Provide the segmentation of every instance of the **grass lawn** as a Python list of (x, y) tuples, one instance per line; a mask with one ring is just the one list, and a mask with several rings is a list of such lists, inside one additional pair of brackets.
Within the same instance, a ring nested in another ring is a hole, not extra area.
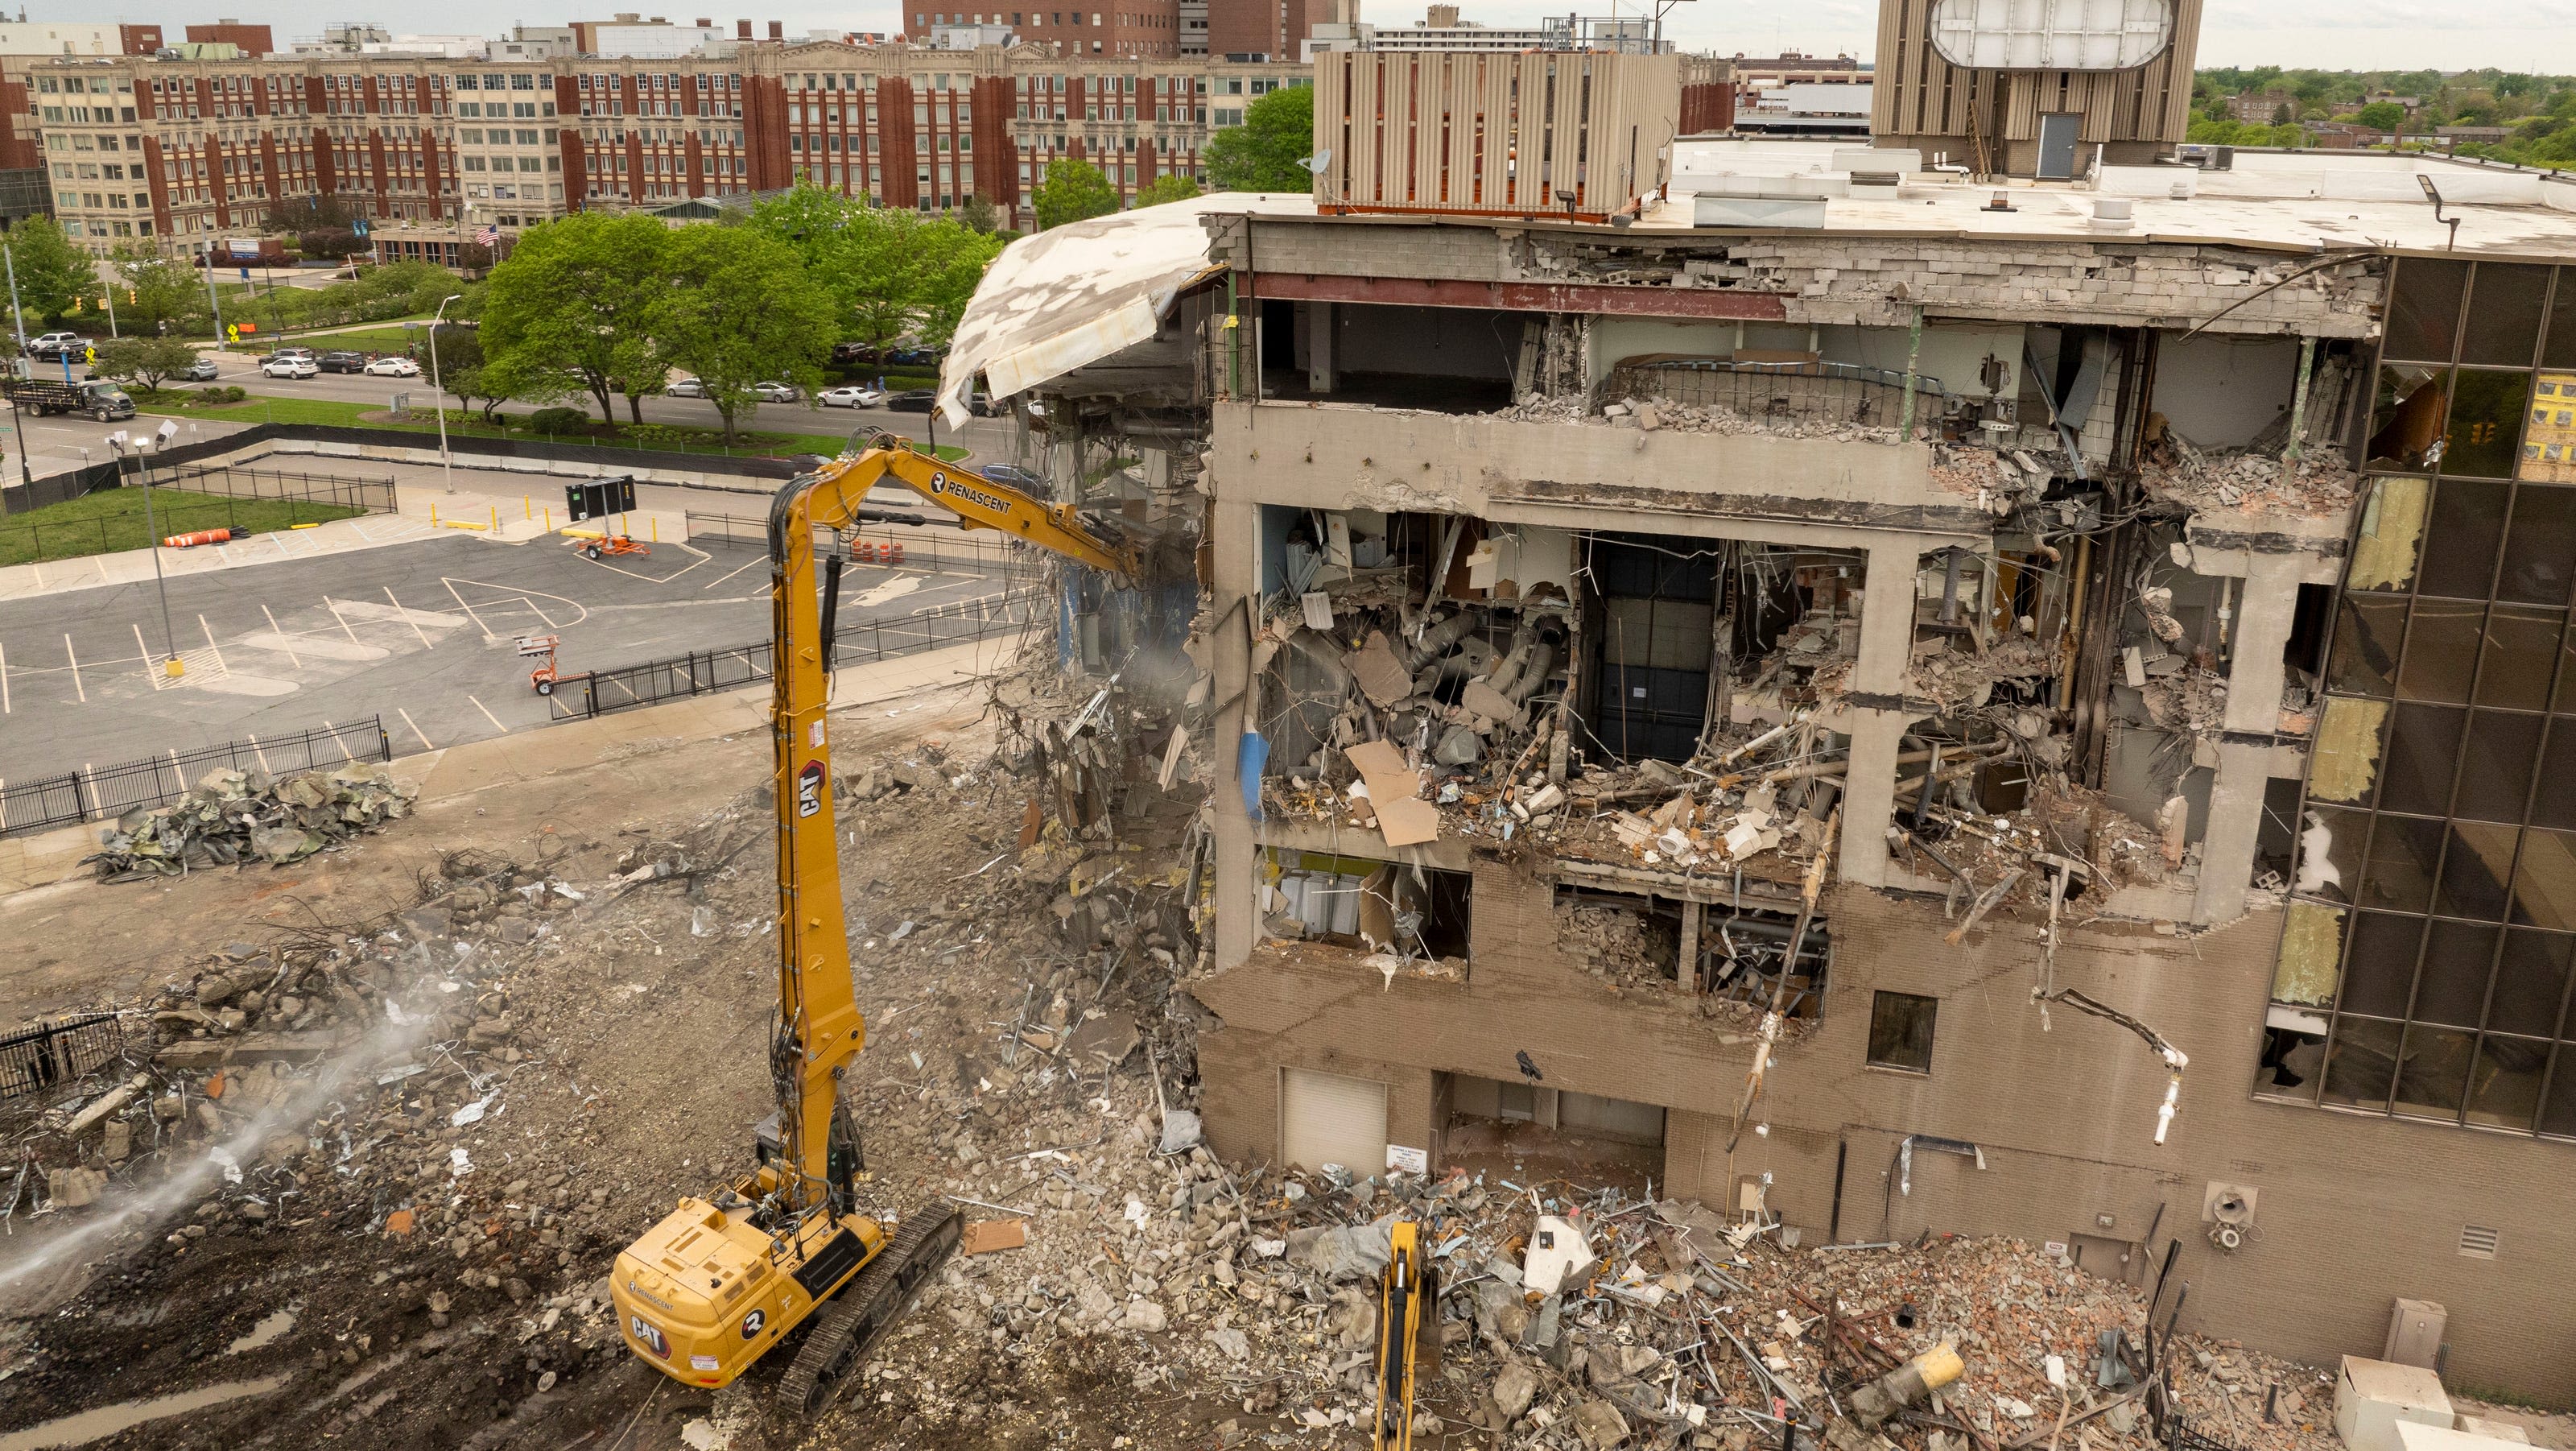
[(112, 551), (147, 547), (155, 538), (228, 526), (239, 536), (360, 515), (367, 511), (354, 507), (296, 501), (239, 499), (172, 489), (154, 489), (151, 495), (151, 530), (147, 530), (143, 489), (128, 487), (98, 491), (76, 499), (9, 517), (0, 527), (0, 565), (65, 559)]
[[(436, 435), (436, 419), (422, 416), (401, 424), (382, 422), (383, 409), (371, 404), (334, 400), (254, 395), (242, 403), (210, 406), (137, 401), (142, 411), (246, 423), (272, 422), (372, 428)], [(653, 424), (609, 438), (549, 440), (573, 443), (596, 442), (605, 447), (645, 448), (711, 454), (778, 456), (806, 453), (837, 455), (848, 442), (845, 433), (793, 433), (745, 430), (727, 447), (717, 429), (683, 425)], [(493, 427), (480, 421), (480, 414), (449, 410), (447, 427), (451, 436), (527, 439), (541, 437), (525, 426), (523, 416), (501, 414), (516, 426)], [(942, 444), (937, 452), (944, 461), (964, 458), (965, 449)]]

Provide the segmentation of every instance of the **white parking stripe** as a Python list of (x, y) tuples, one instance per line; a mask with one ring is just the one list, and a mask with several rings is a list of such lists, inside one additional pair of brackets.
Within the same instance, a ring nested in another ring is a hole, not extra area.
[[(272, 611), (262, 602), (263, 615), (268, 619), (272, 636), (277, 636), (282, 642), (285, 633), (279, 628)], [(292, 667), (300, 669), (300, 660), (291, 646), (281, 646), (287, 654)]]
[(398, 706), (397, 711), (407, 726), (411, 728), (425, 749), (436, 749), (409, 716), (406, 710)]
[(79, 701), (85, 705), (86, 699), (85, 688), (81, 682), (77, 657), (72, 644), (71, 638), (68, 633), (63, 636)]
[(352, 646), (361, 644), (347, 620), (340, 612), (336, 605), (326, 593), (324, 597), (326, 606), (346, 633)]
[(487, 718), (498, 730), (505, 734), (509, 732), (509, 728), (502, 724), (492, 712), (477, 698), (469, 693), (468, 698)]
[(5, 645), (0, 645), (0, 714), (9, 713), (10, 707), (5, 654)]
[(412, 628), (425, 649), (434, 648), (417, 620), (412, 617), (412, 613), (401, 606), (387, 585), (385, 591), (388, 601), (393, 607)]
[(199, 620), (206, 639), (209, 652), (213, 657), (217, 670), (223, 673), (229, 673), (229, 668), (221, 654), (206, 618), (200, 613)]

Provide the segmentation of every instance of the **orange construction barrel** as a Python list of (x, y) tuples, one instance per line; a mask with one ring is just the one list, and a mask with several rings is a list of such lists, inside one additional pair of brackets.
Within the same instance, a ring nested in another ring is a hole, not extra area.
[(169, 536), (161, 542), (167, 547), (182, 548), (200, 545), (230, 542), (233, 532), (227, 527)]

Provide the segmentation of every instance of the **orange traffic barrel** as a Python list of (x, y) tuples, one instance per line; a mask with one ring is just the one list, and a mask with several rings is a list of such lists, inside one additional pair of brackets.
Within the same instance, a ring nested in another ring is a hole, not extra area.
[(227, 527), (169, 536), (161, 542), (167, 547), (182, 548), (199, 545), (229, 542), (233, 532)]

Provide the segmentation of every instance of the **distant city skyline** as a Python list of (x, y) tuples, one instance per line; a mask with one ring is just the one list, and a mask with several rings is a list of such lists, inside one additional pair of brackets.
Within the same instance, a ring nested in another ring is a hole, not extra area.
[[(2488, 66), (2576, 74), (2576, 0), (2536, 0), (2478, 15), (2423, 0), (2210, 0), (2198, 55), (2202, 67), (2282, 66), (2345, 70), (2434, 68), (2450, 71)], [(1773, 0), (1689, 0), (1673, 7), (1667, 33), (1685, 49), (1770, 54), (1786, 49), (1812, 54), (1854, 53), (1867, 60), (1875, 49), (1875, 0), (1814, 0), (1792, 7)], [(501, 34), (514, 24), (561, 25), (576, 19), (600, 20), (629, 7), (686, 24), (704, 11), (722, 26), (746, 15), (744, 4), (654, 7), (631, 0), (568, 6), (560, 14), (527, 13), (521, 0), (456, 0), (426, 18), (399, 6), (344, 5), (329, 18), (380, 23), (398, 32)], [(203, 0), (164, 9), (129, 7), (114, 13), (119, 22), (161, 24), (175, 38), (187, 23), (209, 23), (219, 16), (272, 25), (280, 43), (318, 32), (323, 20), (311, 6), (274, 0)], [(748, 19), (783, 22), (787, 31), (902, 31), (907, 12), (894, 3), (850, 7), (750, 9)], [(1497, 26), (1526, 25), (1579, 8), (1586, 13), (1642, 13), (1638, 0), (1577, 5), (1536, 0), (1459, 0), (1466, 18)], [(1405, 25), (1421, 17), (1423, 4), (1362, 0), (1362, 18), (1384, 26)], [(30, 20), (49, 18), (30, 5)]]

